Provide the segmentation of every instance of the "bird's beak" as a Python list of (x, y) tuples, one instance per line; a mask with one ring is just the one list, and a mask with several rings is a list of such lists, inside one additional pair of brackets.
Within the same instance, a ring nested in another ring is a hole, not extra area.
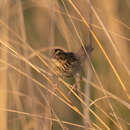
[(55, 53), (54, 49), (50, 51), (49, 55), (52, 59), (53, 57), (54, 59), (55, 55), (54, 51)]

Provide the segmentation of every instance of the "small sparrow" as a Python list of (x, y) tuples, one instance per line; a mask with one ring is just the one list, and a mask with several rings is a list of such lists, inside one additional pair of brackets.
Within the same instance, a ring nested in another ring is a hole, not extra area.
[(64, 50), (57, 48), (52, 50), (51, 57), (52, 63), (54, 66), (56, 70), (56, 73), (61, 76), (66, 77), (74, 77), (76, 82), (79, 84), (81, 77), (82, 68), (82, 64), (83, 64), (85, 59), (87, 59), (86, 51), (88, 55), (92, 52), (93, 48), (89, 45), (84, 48), (82, 47), (77, 53), (69, 52), (65, 52)]

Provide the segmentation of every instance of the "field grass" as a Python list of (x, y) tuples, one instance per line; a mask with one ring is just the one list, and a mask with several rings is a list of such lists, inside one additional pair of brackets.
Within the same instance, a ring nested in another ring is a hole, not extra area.
[[(102, 0), (91, 1), (89, 0), (1, 0), (0, 3), (0, 130), (80, 130), (130, 130), (130, 57), (129, 59), (130, 51), (130, 20), (129, 16), (130, 8), (130, 4), (129, 0), (108, 0), (110, 1)], [(50, 59), (50, 53), (53, 48), (61, 48), (67, 51), (77, 52), (81, 46), (83, 47), (89, 44), (95, 49), (88, 58), (84, 61), (82, 79), (80, 85), (81, 89), (77, 92), (71, 89), (75, 83), (73, 78), (69, 79), (57, 76)], [(67, 93), (71, 91), (71, 95)]]

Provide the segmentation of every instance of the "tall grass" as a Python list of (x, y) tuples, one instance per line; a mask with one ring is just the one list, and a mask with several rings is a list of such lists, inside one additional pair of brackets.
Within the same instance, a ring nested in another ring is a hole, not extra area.
[[(90, 129), (119, 130), (117, 129), (126, 130), (130, 129), (130, 103), (129, 105), (130, 97), (129, 91), (130, 79), (129, 40), (129, 28), (130, 21), (128, 11), (129, 13), (129, 6), (126, 1), (104, 1), (97, 1), (83, 0), (67, 0), (69, 1), (61, 0), (27, 0), (20, 0), (16, 1), (4, 0), (0, 2), (0, 57), (0, 130), (58, 130), (75, 130)], [(62, 48), (68, 51), (77, 52), (80, 47), (83, 47), (87, 44), (91, 44), (94, 48), (93, 53), (84, 62), (82, 79), (81, 84), (81, 90), (78, 90), (78, 93), (71, 89), (71, 88), (74, 83), (73, 79), (66, 79), (57, 76), (51, 65), (52, 64), (49, 55), (52, 48)], [(67, 94), (71, 91), (70, 95)]]

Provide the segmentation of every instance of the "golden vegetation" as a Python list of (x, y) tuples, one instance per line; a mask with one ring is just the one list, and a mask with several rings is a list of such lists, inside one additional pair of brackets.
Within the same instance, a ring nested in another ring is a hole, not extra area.
[[(0, 2), (0, 130), (62, 130), (83, 130), (94, 129), (107, 130), (128, 130), (130, 127), (130, 88), (130, 76), (129, 43), (130, 39), (129, 35), (130, 31), (130, 25), (129, 12), (130, 4), (128, 0), (120, 1), (106, 0), (99, 1), (99, 0), (91, 2), (90, 0), (39, 0), (4, 0)], [(62, 48), (69, 51), (76, 52), (82, 45), (83, 49), (85, 44), (90, 44), (95, 48), (92, 54), (85, 62), (83, 76), (80, 86), (82, 90), (78, 90), (78, 93), (71, 89), (74, 83), (73, 79), (68, 79), (57, 77), (55, 70), (51, 67), (51, 63), (49, 55), (52, 48)], [(67, 93), (71, 91), (70, 95)]]

